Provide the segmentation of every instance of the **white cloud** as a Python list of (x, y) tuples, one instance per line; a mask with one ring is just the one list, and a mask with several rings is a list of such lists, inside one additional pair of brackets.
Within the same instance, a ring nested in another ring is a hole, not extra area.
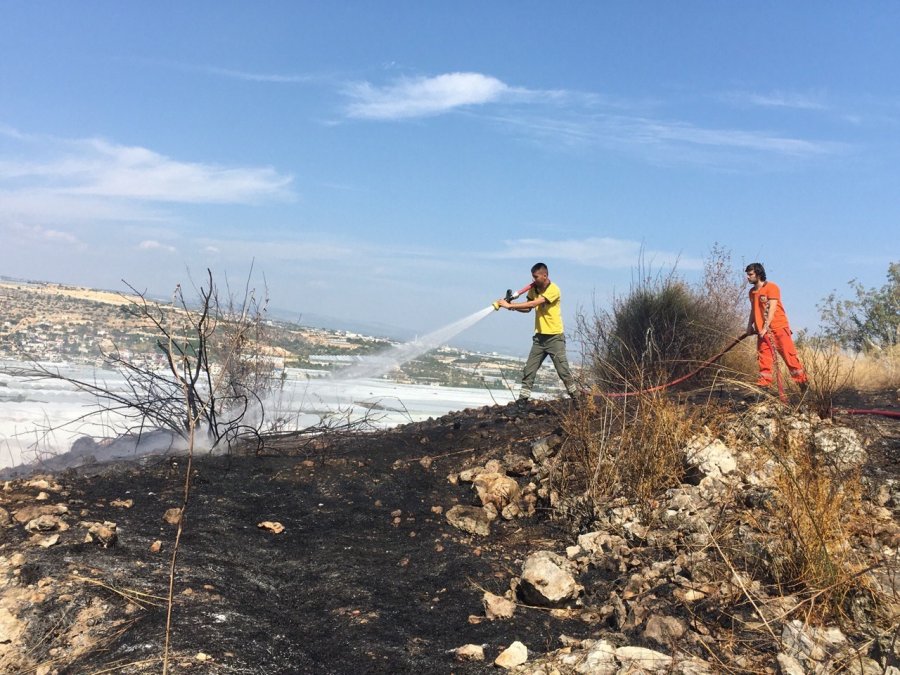
[(255, 203), (263, 200), (282, 199), (291, 197), (290, 186), (293, 178), (266, 167), (228, 167), (211, 164), (179, 161), (139, 146), (124, 146), (97, 138), (58, 142), (41, 150), (54, 156), (43, 160), (7, 160), (0, 162), (0, 184), (6, 182), (30, 189), (38, 188), (55, 194), (118, 198), (143, 201), (194, 203)]
[(725, 166), (768, 155), (774, 155), (799, 159), (832, 155), (848, 151), (848, 145), (837, 142), (805, 139), (766, 131), (704, 127), (685, 122), (615, 114), (584, 114), (576, 111), (564, 116), (550, 117), (525, 113), (491, 117), (509, 131), (517, 129), (531, 138), (551, 143), (555, 147), (562, 145), (575, 148), (598, 146), (616, 148), (643, 156), (648, 160)]
[(233, 258), (237, 260), (244, 260), (251, 258), (263, 260), (301, 263), (311, 261), (354, 261), (361, 255), (362, 251), (351, 246), (325, 241), (286, 239), (282, 240), (242, 239), (226, 239), (218, 238), (214, 240), (198, 239), (196, 243), (205, 250), (219, 254), (226, 258)]
[(825, 110), (828, 108), (823, 101), (823, 95), (815, 93), (806, 93), (775, 91), (765, 93), (757, 92), (735, 91), (724, 94), (721, 98), (726, 101), (735, 105), (780, 108), (790, 108), (804, 110)]
[(637, 129), (650, 140), (660, 142), (674, 142), (700, 146), (766, 152), (785, 155), (804, 156), (830, 154), (838, 148), (838, 144), (818, 141), (812, 141), (760, 131), (750, 131), (735, 129), (714, 129), (698, 127), (690, 124), (640, 120)]
[(544, 240), (530, 238), (504, 241), (506, 248), (488, 257), (508, 259), (542, 260), (546, 262), (565, 260), (572, 263), (609, 269), (626, 269), (636, 267), (642, 260), (655, 267), (659, 266), (668, 267), (676, 265), (681, 269), (702, 269), (702, 260), (696, 258), (684, 257), (674, 252), (647, 250), (640, 241), (618, 239), (606, 237), (589, 237), (582, 239), (558, 240)]
[(456, 72), (431, 77), (405, 78), (384, 87), (376, 87), (367, 82), (352, 85), (346, 92), (357, 101), (348, 107), (347, 114), (352, 117), (374, 119), (398, 119), (437, 115), (465, 106), (480, 105), (498, 100), (505, 95), (516, 91), (498, 79), (478, 73), (464, 73)]
[(161, 211), (133, 201), (59, 193), (52, 188), (40, 189), (27, 188), (23, 189), (4, 191), (0, 190), (0, 220), (27, 219), (32, 222), (48, 222), (72, 224), (77, 223), (89, 224), (104, 221), (171, 221), (171, 217)]
[(260, 73), (230, 69), (207, 66), (197, 66), (189, 69), (246, 81), (276, 83), (291, 84), (295, 84), (311, 82), (320, 78), (318, 76), (305, 74), (282, 74)]
[(176, 253), (177, 249), (171, 245), (163, 244), (155, 240), (143, 240), (138, 246), (138, 250), (153, 251), (163, 251), (169, 253)]
[(31, 224), (31, 225), (18, 222), (14, 222), (3, 228), (0, 228), (0, 231), (5, 230), (6, 236), (12, 238), (55, 243), (71, 246), (75, 246), (81, 249), (85, 248), (85, 244), (78, 239), (79, 238), (70, 232), (58, 229), (45, 227), (41, 225)]

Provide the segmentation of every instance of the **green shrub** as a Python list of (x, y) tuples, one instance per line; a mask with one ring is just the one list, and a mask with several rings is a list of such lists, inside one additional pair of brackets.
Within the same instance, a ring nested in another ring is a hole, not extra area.
[(890, 349), (900, 343), (900, 261), (889, 264), (886, 284), (879, 289), (873, 288), (867, 289), (856, 280), (848, 282), (855, 295), (855, 299), (839, 299), (834, 291), (818, 306), (821, 314), (824, 337), (844, 348), (848, 348), (858, 352), (876, 352)]

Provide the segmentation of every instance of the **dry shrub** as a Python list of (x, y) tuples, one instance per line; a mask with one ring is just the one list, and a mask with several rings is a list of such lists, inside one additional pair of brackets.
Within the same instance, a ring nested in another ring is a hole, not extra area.
[(807, 615), (822, 618), (836, 618), (844, 615), (850, 598), (864, 589), (863, 565), (851, 546), (851, 537), (859, 524), (862, 489), (858, 470), (841, 469), (826, 461), (815, 449), (810, 438), (807, 442), (790, 441), (785, 433), (770, 448), (779, 465), (775, 479), (774, 504), (771, 522), (774, 536), (771, 546), (773, 556), (772, 571), (783, 595), (796, 594), (808, 601)]
[[(593, 315), (579, 313), (576, 332), (587, 374), (603, 390), (638, 389), (662, 384), (694, 371), (698, 365), (718, 352), (729, 340), (742, 332), (746, 320), (740, 309), (743, 293), (742, 286), (735, 281), (729, 253), (716, 244), (706, 259), (703, 278), (692, 285), (681, 278), (674, 267), (668, 271), (654, 271), (640, 262), (629, 290), (625, 295), (614, 298), (610, 310), (593, 310)], [(714, 370), (699, 374), (701, 378), (714, 376)]]
[(562, 426), (566, 436), (557, 478), (559, 490), (564, 495), (586, 497), (592, 507), (601, 507), (617, 497), (634, 504), (647, 516), (653, 499), (666, 489), (678, 485), (684, 473), (683, 448), (701, 426), (698, 415), (660, 394), (649, 394), (620, 398), (595, 397), (579, 409), (573, 409), (562, 415)]
[(835, 396), (849, 389), (855, 366), (855, 360), (849, 357), (838, 348), (830, 345), (813, 344), (800, 349), (800, 357), (808, 376), (809, 386), (807, 397), (817, 414), (822, 418), (832, 416)]
[(812, 341), (802, 345), (799, 349), (800, 358), (809, 376), (810, 387), (809, 399), (819, 416), (831, 416), (835, 396), (850, 391), (873, 391), (897, 388), (900, 384), (900, 347), (865, 354), (848, 352), (834, 345), (818, 341)]

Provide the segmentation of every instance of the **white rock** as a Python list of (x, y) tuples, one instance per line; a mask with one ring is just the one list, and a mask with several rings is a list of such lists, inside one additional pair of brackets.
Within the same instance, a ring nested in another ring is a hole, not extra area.
[(550, 551), (538, 551), (528, 556), (524, 563), (519, 589), (526, 601), (532, 604), (546, 606), (556, 605), (577, 598), (583, 587), (577, 584), (573, 576), (570, 572), (570, 563), (564, 558)]
[(842, 670), (849, 675), (884, 675), (890, 672), (890, 668), (900, 674), (900, 670), (890, 667), (887, 669), (882, 668), (878, 662), (870, 658), (862, 656), (854, 655), (848, 663), (841, 665), (846, 669)]
[(647, 671), (651, 672), (668, 671), (672, 663), (672, 657), (657, 651), (639, 647), (630, 646), (626, 646), (615, 649), (615, 655), (627, 672), (638, 672)]
[(467, 644), (455, 649), (455, 655), (458, 661), (483, 661), (485, 657), (483, 648), (481, 645), (471, 644)]
[(854, 468), (865, 462), (867, 454), (858, 435), (855, 430), (845, 427), (832, 426), (821, 428), (814, 433), (813, 440), (816, 450), (826, 456), (840, 470)]
[(831, 653), (835, 652), (846, 646), (848, 642), (843, 633), (836, 627), (816, 627), (807, 625), (799, 620), (792, 620), (783, 625), (781, 638), (786, 654), (802, 663), (808, 661), (822, 661)]
[(506, 619), (510, 618), (514, 615), (516, 608), (515, 603), (503, 597), (489, 592), (485, 592), (482, 602), (485, 609), (485, 614), (487, 619), (492, 621), (496, 619)]
[(579, 535), (577, 541), (579, 546), (586, 551), (593, 554), (602, 554), (605, 548), (608, 552), (611, 548), (614, 540), (618, 540), (617, 543), (621, 543), (625, 542), (621, 538), (602, 531), (597, 531)]
[(468, 469), (461, 471), (458, 475), (458, 482), (472, 482), (476, 476), (482, 472), (484, 468), (478, 467)]
[(676, 661), (672, 668), (673, 675), (718, 675), (721, 671), (702, 659), (696, 657), (692, 657), (684, 660), (680, 659)]
[(733, 472), (737, 467), (737, 463), (732, 451), (719, 438), (711, 439), (705, 436), (697, 436), (689, 442), (684, 452), (689, 466), (695, 467), (706, 476), (721, 476)]
[(494, 664), (505, 669), (509, 669), (522, 664), (526, 662), (528, 658), (528, 651), (526, 646), (519, 641), (515, 641), (495, 659)]
[(803, 667), (796, 659), (784, 653), (779, 653), (777, 656), (778, 671), (780, 675), (806, 675), (807, 671)]
[(575, 671), (580, 674), (587, 675), (614, 675), (618, 670), (618, 666), (615, 653), (615, 649), (612, 644), (605, 640), (598, 640), (587, 652), (583, 660), (575, 667)]
[(446, 517), (449, 523), (457, 528), (469, 533), (485, 536), (490, 534), (490, 522), (484, 510), (478, 507), (460, 505), (456, 505), (446, 512)]
[(686, 631), (686, 627), (683, 622), (674, 617), (668, 616), (653, 615), (647, 620), (644, 632), (644, 639), (652, 640), (662, 645), (671, 645), (683, 636)]

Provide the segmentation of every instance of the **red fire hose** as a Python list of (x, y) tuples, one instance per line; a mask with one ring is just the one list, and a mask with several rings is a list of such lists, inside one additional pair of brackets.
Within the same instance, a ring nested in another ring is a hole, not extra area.
[(859, 415), (874, 415), (883, 416), (900, 419), (900, 411), (896, 411), (880, 409), (846, 409), (836, 408), (832, 410), (832, 414)]
[(610, 393), (601, 395), (604, 398), (619, 398), (660, 391), (685, 381), (693, 377), (716, 361), (733, 348), (749, 335), (745, 334), (734, 339), (727, 347), (717, 354), (704, 362), (697, 368), (691, 372), (670, 382), (645, 389), (630, 392)]

